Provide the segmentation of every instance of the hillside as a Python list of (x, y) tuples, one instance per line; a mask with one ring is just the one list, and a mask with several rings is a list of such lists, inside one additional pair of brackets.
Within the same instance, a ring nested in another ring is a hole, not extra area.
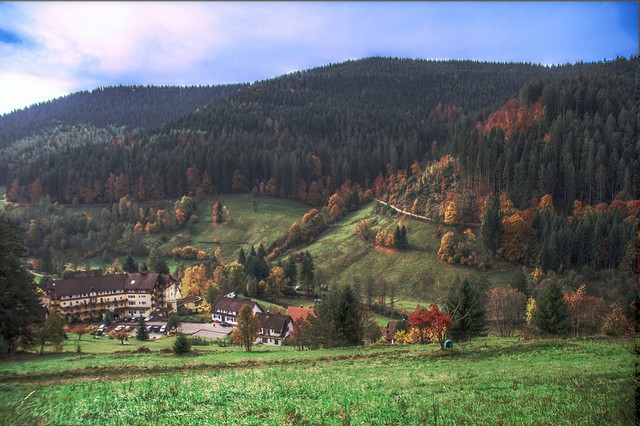
[[(623, 60), (617, 68), (609, 64), (581, 64), (553, 67), (545, 67), (528, 64), (504, 64), (463, 61), (432, 61), (370, 58), (308, 70), (253, 84), (245, 90), (202, 108), (198, 111), (167, 123), (161, 131), (132, 143), (65, 152), (59, 156), (40, 158), (32, 164), (12, 170), (7, 178), (9, 183), (17, 178), (21, 185), (27, 186), (37, 178), (52, 182), (47, 193), (55, 200), (70, 202), (58, 188), (68, 186), (70, 197), (77, 195), (83, 203), (82, 185), (87, 181), (104, 185), (109, 174), (120, 176), (132, 185), (142, 178), (146, 184), (159, 187), (158, 192), (145, 195), (147, 200), (182, 196), (188, 188), (186, 169), (194, 167), (201, 176), (206, 172), (219, 192), (248, 191), (261, 184), (270, 185), (272, 194), (297, 199), (301, 190), (308, 191), (313, 182), (330, 190), (348, 179), (368, 187), (379, 173), (399, 169), (406, 169), (415, 161), (433, 160), (449, 150), (453, 131), (464, 121), (474, 124), (502, 106), (509, 99), (515, 97), (525, 85), (542, 79), (573, 78), (580, 75), (629, 73), (629, 61)], [(62, 167), (68, 159), (92, 165), (92, 169), (63, 177), (47, 174), (49, 167)], [(118, 201), (101, 192), (97, 198), (103, 202)], [(18, 192), (14, 198), (26, 198), (27, 193)], [(113, 157), (120, 159), (116, 164), (107, 160)], [(165, 177), (159, 170), (170, 170)]]
[(239, 85), (184, 87), (123, 86), (99, 88), (91, 91), (82, 91), (5, 114), (0, 116), (0, 148), (4, 148), (23, 138), (58, 125), (69, 126), (80, 124), (89, 125), (100, 128), (112, 125), (133, 128), (155, 129), (170, 120), (186, 114), (221, 97), (231, 95), (244, 87)]

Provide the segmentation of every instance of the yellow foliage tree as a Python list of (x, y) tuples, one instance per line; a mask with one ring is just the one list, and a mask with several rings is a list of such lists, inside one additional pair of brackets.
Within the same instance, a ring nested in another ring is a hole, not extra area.
[(203, 296), (207, 281), (206, 270), (204, 264), (199, 264), (186, 269), (184, 273), (184, 277), (182, 279), (182, 288), (186, 295), (190, 296), (194, 295), (199, 296)]

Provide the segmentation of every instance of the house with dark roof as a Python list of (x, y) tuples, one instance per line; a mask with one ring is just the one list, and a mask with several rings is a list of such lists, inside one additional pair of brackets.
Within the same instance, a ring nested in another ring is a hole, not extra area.
[(300, 307), (295, 306), (291, 306), (287, 307), (286, 313), (292, 320), (294, 322), (300, 319), (305, 320), (309, 315), (316, 316), (314, 308), (310, 306), (306, 308), (301, 305)]
[(50, 301), (50, 309), (56, 311), (68, 320), (96, 320), (109, 311), (115, 320), (126, 316), (147, 316), (157, 307), (169, 308), (175, 301), (167, 297), (170, 293), (176, 296), (176, 281), (168, 275), (153, 273), (147, 274), (125, 274), (91, 275), (63, 280), (52, 281), (43, 286)]
[(237, 324), (237, 318), (239, 313), (243, 306), (248, 305), (252, 308), (254, 315), (259, 312), (264, 312), (264, 309), (257, 303), (249, 299), (225, 297), (220, 297), (215, 303), (212, 310), (212, 320), (216, 322), (226, 322), (234, 325)]
[(269, 313), (259, 312), (254, 315), (258, 323), (258, 334), (254, 343), (262, 343), (262, 344), (279, 346), (283, 345), (284, 341), (291, 333), (293, 329), (293, 323), (290, 316), (279, 313)]

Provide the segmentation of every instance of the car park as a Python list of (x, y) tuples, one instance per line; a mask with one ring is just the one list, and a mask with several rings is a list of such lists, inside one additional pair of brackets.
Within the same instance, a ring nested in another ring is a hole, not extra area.
[(115, 329), (116, 332), (120, 331), (124, 329), (124, 326), (122, 325), (118, 325)]

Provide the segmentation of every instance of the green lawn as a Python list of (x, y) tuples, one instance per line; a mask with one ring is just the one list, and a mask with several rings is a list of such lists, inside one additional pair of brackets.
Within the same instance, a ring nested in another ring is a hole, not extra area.
[[(525, 424), (586, 424), (633, 425), (635, 410), (635, 357), (632, 339), (561, 339), (520, 341), (513, 339), (486, 338), (457, 345), (444, 353), (432, 345), (423, 346), (325, 350), (297, 352), (290, 349), (257, 347), (258, 352), (247, 354), (236, 348), (220, 348), (195, 356), (177, 357), (167, 353), (133, 354), (61, 355), (0, 363), (0, 417), (6, 425), (42, 424), (63, 425), (79, 424), (130, 425), (160, 424), (281, 425), (288, 424), (311, 425)], [(36, 369), (37, 363), (49, 365), (48, 369)], [(64, 368), (71, 363), (76, 368)]]
[[(317, 241), (305, 248), (314, 256), (317, 280), (322, 283), (337, 284), (352, 283), (354, 276), (365, 277), (383, 277), (396, 288), (396, 297), (400, 299), (399, 308), (413, 309), (417, 304), (440, 302), (439, 298), (446, 294), (456, 276), (463, 277), (478, 269), (457, 265), (449, 265), (438, 260), (437, 255), (441, 239), (432, 237), (435, 229), (432, 224), (411, 220), (404, 222), (408, 230), (409, 248), (401, 251), (382, 250), (371, 247), (355, 235), (356, 223), (362, 219), (367, 219), (374, 223), (374, 230), (384, 226), (395, 226), (399, 217), (390, 218), (376, 215), (373, 211), (373, 205), (369, 204), (359, 211), (351, 214), (337, 223), (330, 226)], [(487, 271), (487, 277), (492, 285), (501, 286), (508, 284), (513, 278), (517, 270), (513, 265), (500, 264)]]

